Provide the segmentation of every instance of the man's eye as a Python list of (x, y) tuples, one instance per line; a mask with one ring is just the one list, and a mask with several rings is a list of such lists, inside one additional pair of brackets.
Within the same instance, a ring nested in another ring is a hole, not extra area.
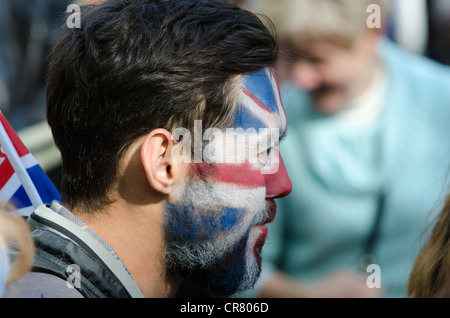
[(262, 166), (265, 166), (269, 164), (270, 162), (270, 157), (272, 150), (272, 148), (270, 148), (265, 151), (259, 154), (258, 157), (258, 164)]

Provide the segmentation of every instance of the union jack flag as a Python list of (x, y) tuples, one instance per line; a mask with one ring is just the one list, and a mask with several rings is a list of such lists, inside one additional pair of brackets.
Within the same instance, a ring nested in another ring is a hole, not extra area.
[(50, 203), (54, 200), (60, 200), (60, 194), (52, 182), (30, 152), (22, 142), (12, 127), (0, 111), (0, 199), (2, 205), (11, 204), (16, 208), (21, 215), (28, 216), (39, 206), (45, 203)]

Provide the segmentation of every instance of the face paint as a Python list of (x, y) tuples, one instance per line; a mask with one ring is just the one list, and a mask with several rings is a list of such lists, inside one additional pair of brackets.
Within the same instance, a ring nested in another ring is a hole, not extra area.
[(0, 244), (0, 299), (2, 296), (8, 279), (10, 268), (10, 263), (8, 250), (4, 245)]
[[(179, 203), (166, 203), (166, 217), (164, 229), (166, 244), (166, 259), (169, 269), (183, 277), (188, 277), (206, 286), (218, 296), (228, 296), (253, 285), (257, 277), (248, 275), (246, 260), (245, 253), (250, 231), (258, 233), (259, 229), (254, 227), (268, 221), (268, 215), (265, 209), (265, 202), (259, 198), (264, 197), (264, 188), (252, 189), (241, 189), (225, 183), (212, 184), (209, 180), (201, 180), (195, 175), (187, 181), (185, 191)], [(253, 272), (257, 271), (257, 264), (253, 264)]]
[[(271, 71), (267, 69), (243, 77), (239, 93), (240, 104), (237, 109), (234, 122), (231, 128), (238, 128), (249, 137), (247, 141), (251, 139), (266, 142), (263, 146), (258, 148), (266, 150), (262, 157), (266, 156), (268, 160), (262, 162), (250, 162), (248, 155), (243, 162), (191, 164), (192, 175), (186, 183), (183, 195), (177, 202), (166, 204), (166, 212), (164, 224), (164, 230), (166, 242), (166, 259), (169, 269), (183, 277), (189, 278), (206, 287), (217, 296), (228, 296), (252, 287), (258, 278), (261, 267), (261, 250), (267, 235), (267, 223), (272, 221), (276, 213), (274, 198), (287, 195), (291, 189), (291, 184), (281, 159), (278, 150), (279, 138), (267, 144), (269, 129), (275, 129), (280, 132), (277, 136), (283, 136), (286, 130), (286, 118), (282, 107), (276, 82)], [(276, 167), (271, 174), (264, 174), (262, 169), (273, 168), (275, 160)], [(225, 129), (224, 137), (229, 138)], [(238, 153), (242, 151), (247, 149), (237, 149)]]

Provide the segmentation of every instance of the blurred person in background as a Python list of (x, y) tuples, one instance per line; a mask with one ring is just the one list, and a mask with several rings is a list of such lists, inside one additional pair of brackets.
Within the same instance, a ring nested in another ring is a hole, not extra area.
[[(2, 297), (6, 286), (18, 280), (19, 278), (24, 276), (31, 268), (34, 252), (34, 244), (28, 227), (23, 219), (19, 216), (15, 216), (4, 209), (0, 209), (0, 298)], [(10, 253), (13, 249), (12, 246), (14, 246), (15, 254)]]
[[(450, 71), (438, 63), (406, 52), (386, 39), (384, 27), (389, 10), (385, 1), (355, 0), (257, 0), (244, 3), (249, 10), (266, 15), (271, 21), (282, 51), (278, 67), (278, 79), (283, 82), (281, 91), (289, 122), (290, 131), (282, 148), (286, 165), (293, 183), (293, 195), (279, 201), (280, 212), (275, 223), (269, 229), (270, 234), (263, 255), (265, 262), (262, 275), (253, 293), (240, 296), (281, 297), (405, 297), (408, 275), (426, 236), (424, 232), (432, 210), (439, 205), (443, 190), (449, 183), (445, 181), (450, 155)], [(370, 276), (368, 264), (378, 264), (378, 276)], [(369, 284), (372, 278), (380, 280), (378, 285)]]
[(0, 5), (0, 111), (7, 115), (13, 127), (18, 130), (39, 122), (45, 120), (45, 78), (46, 60), (53, 42), (55, 41), (62, 30), (60, 26), (65, 22), (64, 13), (70, 3), (77, 1), (63, 0), (1, 0)]

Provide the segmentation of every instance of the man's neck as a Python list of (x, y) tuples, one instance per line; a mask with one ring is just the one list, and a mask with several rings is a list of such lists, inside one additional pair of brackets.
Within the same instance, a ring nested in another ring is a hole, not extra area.
[(145, 297), (153, 298), (174, 297), (179, 284), (179, 278), (169, 272), (165, 266), (164, 255), (164, 245), (161, 226), (162, 218), (161, 210), (159, 206), (135, 206), (119, 200), (108, 206), (106, 212), (90, 213), (84, 213), (74, 208), (73, 213), (88, 226), (107, 242), (119, 257), (131, 274), (140, 288)]

